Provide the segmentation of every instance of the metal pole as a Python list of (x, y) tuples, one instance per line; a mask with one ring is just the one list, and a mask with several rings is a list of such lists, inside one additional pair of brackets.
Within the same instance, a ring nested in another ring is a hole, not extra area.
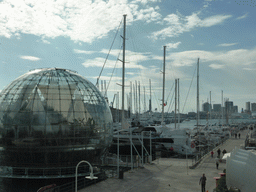
[(130, 113), (132, 114), (133, 109), (131, 108), (133, 108), (132, 101), (132, 82), (130, 82)]
[(138, 88), (139, 102), (139, 122), (140, 122), (141, 108), (140, 101), (141, 103), (140, 94), (140, 81), (138, 81)]
[(144, 112), (146, 112), (146, 101), (145, 90), (145, 86), (143, 87), (144, 89)]
[(117, 165), (117, 174), (119, 179), (119, 167), (120, 169), (119, 160), (120, 162), (119, 158), (120, 154), (119, 149), (120, 145), (119, 147), (119, 129), (118, 131), (118, 135), (117, 148), (117, 162), (118, 160)]
[(122, 72), (122, 129), (124, 129), (124, 102), (125, 88), (124, 90), (125, 84), (124, 86), (125, 82), (125, 41), (126, 25), (126, 15), (123, 15), (124, 19), (123, 37), (123, 62), (122, 69), (123, 67)]
[(178, 79), (178, 128), (180, 128), (180, 95), (179, 82), (179, 77)]
[(188, 174), (188, 164), (187, 151), (187, 147), (186, 149), (186, 157), (187, 169), (187, 176)]
[[(199, 128), (198, 129), (199, 124), (199, 59), (198, 57), (197, 68), (197, 131)], [(199, 151), (201, 157), (201, 153), (200, 140), (201, 135), (199, 133)]]
[(150, 95), (149, 108), (149, 112), (153, 111), (152, 110), (151, 97), (151, 79), (149, 79), (150, 89)]
[(210, 110), (209, 108), (210, 116), (210, 124), (211, 122), (211, 90), (210, 93)]
[(152, 144), (151, 131), (150, 132), (150, 163), (152, 163)]
[(198, 129), (199, 121), (199, 110), (200, 112), (199, 107), (199, 59), (198, 57), (197, 68), (197, 127)]
[(132, 145), (132, 133), (130, 128), (130, 148), (131, 152), (130, 150), (131, 160), (131, 170), (133, 170), (133, 153), (132, 148), (133, 150)]
[(224, 123), (224, 110), (223, 97), (223, 89), (222, 91), (222, 100), (221, 98), (222, 102), (222, 127)]
[(141, 149), (142, 155), (142, 162), (141, 160), (142, 164), (142, 168), (144, 166), (143, 157), (144, 154), (143, 153), (144, 144), (143, 139), (143, 135), (144, 131), (141, 132), (142, 142), (142, 149), (141, 147), (142, 151)]
[(176, 128), (176, 121), (177, 117), (176, 119), (177, 109), (177, 79), (175, 79), (175, 115), (174, 113), (175, 117), (174, 119), (175, 123), (174, 121), (175, 125), (175, 130)]
[(135, 91), (136, 99), (135, 97), (136, 101), (135, 99), (136, 105), (136, 117), (139, 118), (137, 117), (138, 113), (138, 102), (137, 89), (138, 85), (137, 87), (137, 82), (135, 79)]
[(165, 58), (166, 50), (166, 46), (163, 46), (164, 50), (164, 54), (163, 57), (164, 55), (163, 62), (163, 86), (162, 101), (162, 124), (163, 126), (164, 118), (164, 101), (165, 87)]

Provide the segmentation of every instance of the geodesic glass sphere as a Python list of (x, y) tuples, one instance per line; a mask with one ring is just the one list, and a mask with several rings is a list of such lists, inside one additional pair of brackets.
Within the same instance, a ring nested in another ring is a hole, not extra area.
[(54, 166), (73, 165), (81, 160), (87, 160), (92, 162), (96, 156), (100, 156), (110, 145), (112, 141), (112, 117), (111, 112), (104, 98), (97, 88), (90, 82), (75, 72), (70, 70), (55, 68), (48, 68), (34, 70), (27, 73), (15, 80), (2, 91), (0, 95), (0, 134), (2, 148), (1, 153), (2, 157), (0, 164), (14, 166), (23, 166), (27, 164), (34, 166), (40, 165), (47, 166), (53, 165)]

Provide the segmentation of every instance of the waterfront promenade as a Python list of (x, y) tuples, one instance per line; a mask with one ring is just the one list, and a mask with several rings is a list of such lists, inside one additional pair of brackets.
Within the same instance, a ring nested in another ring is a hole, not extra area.
[(124, 179), (110, 178), (101, 182), (95, 184), (79, 191), (80, 192), (146, 192), (150, 191), (155, 192), (155, 191), (160, 192), (201, 192), (201, 187), (199, 184), (199, 180), (204, 172), (207, 178), (206, 187), (206, 191), (212, 192), (215, 187), (216, 187), (216, 183), (213, 177), (218, 177), (221, 172), (225, 169), (226, 163), (219, 163), (219, 168), (217, 171), (215, 163), (215, 159), (217, 155), (217, 149), (220, 148), (221, 150), (226, 149), (227, 152), (231, 152), (235, 147), (240, 148), (240, 146), (244, 144), (245, 137), (248, 130), (241, 131), (241, 138), (239, 139), (231, 138), (221, 145), (214, 150), (214, 157), (212, 158), (210, 154), (206, 155), (205, 157), (198, 165), (195, 169), (190, 169), (187, 167), (192, 165), (192, 159), (163, 158), (158, 159), (152, 162), (152, 164), (145, 164), (143, 168), (134, 169), (124, 173)]

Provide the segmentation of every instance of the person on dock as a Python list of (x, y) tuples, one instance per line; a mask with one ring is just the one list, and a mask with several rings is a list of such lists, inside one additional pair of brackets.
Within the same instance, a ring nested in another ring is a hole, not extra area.
[(199, 185), (201, 184), (201, 191), (204, 192), (205, 192), (206, 178), (204, 173), (203, 176), (200, 178)]
[(226, 153), (228, 152), (224, 149), (222, 152), (224, 157), (225, 154)]
[(217, 150), (218, 156), (219, 159), (220, 157), (221, 152), (220, 148)]
[(238, 136), (240, 140), (240, 138), (241, 134), (239, 132)]
[(219, 159), (217, 157), (215, 161), (216, 163), (216, 169), (218, 169), (219, 165)]
[(212, 150), (211, 152), (211, 156), (213, 159), (213, 156), (214, 152)]

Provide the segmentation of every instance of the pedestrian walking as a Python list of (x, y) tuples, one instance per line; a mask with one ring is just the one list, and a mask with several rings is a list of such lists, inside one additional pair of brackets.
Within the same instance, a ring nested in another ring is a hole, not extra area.
[(238, 136), (240, 140), (240, 138), (241, 134), (239, 132)]
[(226, 153), (228, 152), (224, 149), (222, 152), (224, 157), (225, 154)]
[(199, 185), (201, 184), (201, 191), (204, 192), (205, 192), (206, 180), (207, 180), (205, 176), (205, 174), (202, 174), (204, 175), (200, 178)]
[(218, 156), (219, 159), (220, 157), (221, 152), (220, 148), (217, 150)]
[(212, 150), (211, 152), (211, 156), (213, 159), (213, 156), (214, 152)]
[(218, 169), (219, 165), (219, 159), (217, 157), (215, 161), (216, 163), (216, 169)]
[(235, 140), (237, 137), (237, 133), (235, 133)]

